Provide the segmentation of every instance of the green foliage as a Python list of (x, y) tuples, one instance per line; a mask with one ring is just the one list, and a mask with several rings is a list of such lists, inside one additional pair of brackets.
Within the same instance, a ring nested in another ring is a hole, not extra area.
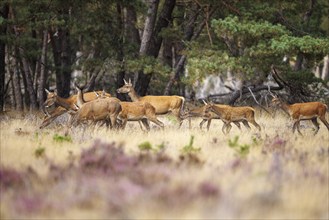
[(237, 154), (242, 157), (244, 157), (249, 154), (250, 146), (251, 145), (245, 144), (240, 144), (239, 141), (239, 136), (235, 136), (233, 140), (229, 139), (228, 144), (230, 148), (234, 149)]
[(160, 152), (161, 151), (165, 149), (165, 143), (164, 142), (160, 143), (162, 144), (156, 145), (156, 150), (157, 148)]
[(43, 157), (45, 153), (45, 148), (43, 147), (38, 147), (34, 152), (34, 154), (36, 158)]
[(189, 144), (185, 146), (181, 149), (181, 152), (187, 154), (193, 153), (197, 153), (201, 151), (201, 148), (197, 148), (193, 146), (194, 138), (194, 137), (195, 136), (191, 135)]
[(300, 71), (287, 71), (285, 75), (284, 76), (285, 80), (291, 84), (297, 86), (306, 88), (305, 87), (312, 84), (313, 83), (320, 83), (323, 81), (315, 76), (313, 73), (307, 70), (302, 70)]
[(157, 74), (167, 75), (171, 72), (170, 68), (164, 65), (158, 60), (153, 57), (148, 56), (144, 56), (135, 59), (131, 59), (127, 60), (125, 68), (129, 71), (134, 72), (142, 71), (146, 74), (154, 73)]
[(58, 134), (54, 134), (53, 136), (53, 140), (56, 142), (60, 143), (67, 142), (72, 142), (72, 140), (70, 136), (62, 136)]
[(298, 37), (286, 35), (282, 35), (281, 37), (277, 39), (273, 39), (271, 43), (271, 49), (278, 52), (282, 54), (293, 55), (299, 52), (303, 53), (304, 54), (316, 55), (320, 55), (321, 57), (329, 53), (329, 39), (327, 38), (315, 38), (308, 35), (309, 36)]
[(152, 150), (152, 144), (148, 141), (147, 141), (140, 143), (138, 146), (138, 148), (142, 151), (147, 151)]
[[(289, 63), (282, 62), (284, 56), (288, 56), (293, 57), (300, 53), (306, 57), (308, 65), (305, 71), (310, 73), (315, 64), (322, 60), (325, 55), (329, 53), (329, 39), (318, 37), (315, 35), (297, 35), (287, 27), (281, 24), (272, 22), (270, 17), (266, 17), (262, 10), (275, 12), (278, 3), (265, 3), (259, 4), (257, 3), (251, 4), (247, 2), (240, 6), (247, 11), (242, 10), (243, 16), (238, 17), (234, 16), (228, 16), (223, 19), (213, 19), (211, 25), (216, 37), (213, 45), (209, 46), (196, 43), (190, 44), (191, 50), (186, 53), (190, 56), (188, 66), (189, 74), (188, 78), (183, 81), (190, 85), (204, 78), (210, 74), (220, 75), (230, 70), (233, 74), (241, 79), (250, 80), (256, 78), (265, 79), (272, 65), (279, 67), (289, 67)], [(289, 13), (297, 10), (301, 10), (302, 5), (289, 3), (286, 6)], [(253, 8), (256, 10), (251, 12), (247, 8)], [(302, 76), (299, 80), (305, 80)]]

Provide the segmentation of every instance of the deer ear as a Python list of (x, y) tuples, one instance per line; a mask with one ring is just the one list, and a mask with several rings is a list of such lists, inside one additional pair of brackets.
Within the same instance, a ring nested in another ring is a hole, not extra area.
[(96, 91), (93, 91), (98, 99), (99, 95)]
[(80, 109), (74, 102), (73, 106), (74, 104), (75, 110), (79, 110)]

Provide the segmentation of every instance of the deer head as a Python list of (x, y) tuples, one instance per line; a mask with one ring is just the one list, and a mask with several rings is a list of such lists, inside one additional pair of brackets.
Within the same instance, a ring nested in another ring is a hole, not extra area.
[(125, 83), (121, 88), (117, 89), (117, 93), (128, 93), (132, 91), (133, 90), (133, 86), (131, 82), (131, 79), (129, 79), (129, 82), (125, 82), (127, 81), (124, 79), (124, 83)]
[(47, 98), (45, 102), (44, 103), (44, 107), (49, 107), (55, 104), (56, 100), (57, 94), (56, 92), (51, 92), (46, 89), (45, 90), (47, 94)]
[(204, 111), (204, 113), (209, 113), (212, 109), (214, 105), (214, 103), (212, 102), (207, 103), (205, 100), (202, 100), (205, 106)]

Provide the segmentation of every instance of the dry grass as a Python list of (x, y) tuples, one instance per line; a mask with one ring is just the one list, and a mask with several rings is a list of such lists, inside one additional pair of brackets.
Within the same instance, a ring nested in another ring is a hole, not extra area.
[[(304, 136), (291, 133), (291, 123), (284, 115), (277, 115), (275, 119), (263, 115), (255, 119), (262, 126), (262, 131), (258, 133), (254, 127), (250, 132), (243, 127), (241, 132), (234, 125), (229, 135), (223, 135), (221, 131), (222, 123), (217, 120), (213, 121), (209, 132), (198, 130), (199, 118), (192, 121), (193, 129), (189, 130), (186, 121), (179, 130), (171, 117), (160, 117), (166, 126), (165, 130), (160, 130), (155, 127), (148, 133), (142, 132), (137, 123), (129, 122), (125, 131), (121, 132), (108, 131), (104, 128), (97, 126), (95, 130), (79, 128), (74, 129), (71, 134), (72, 141), (59, 142), (54, 135), (63, 135), (65, 129), (60, 124), (52, 125), (45, 129), (39, 130), (40, 119), (31, 116), (17, 119), (5, 117), (0, 121), (1, 130), (0, 139), (1, 160), (0, 167), (13, 168), (18, 171), (24, 171), (30, 166), (41, 178), (47, 178), (49, 171), (49, 160), (60, 166), (65, 166), (73, 161), (77, 162), (83, 149), (89, 149), (98, 138), (103, 142), (123, 146), (125, 152), (129, 155), (139, 155), (141, 151), (138, 146), (142, 143), (149, 142), (154, 150), (159, 146), (164, 146), (164, 153), (179, 165), (177, 171), (173, 165), (168, 165), (171, 177), (168, 182), (159, 181), (156, 177), (150, 191), (158, 187), (167, 187), (172, 190), (183, 186), (187, 188), (196, 189), (204, 183), (213, 184), (219, 191), (214, 197), (208, 198), (193, 195), (195, 199), (182, 200), (185, 204), (179, 204), (178, 208), (167, 203), (159, 204), (159, 198), (152, 197), (153, 194), (136, 196), (120, 213), (108, 209), (107, 202), (101, 194), (106, 194), (107, 182), (99, 182), (97, 186), (99, 196), (91, 197), (89, 202), (83, 206), (73, 206), (64, 212), (36, 212), (29, 215), (33, 217), (85, 218), (105, 218), (109, 217), (134, 218), (222, 218), (226, 219), (237, 218), (252, 218), (329, 219), (329, 213), (329, 138), (328, 131), (322, 123), (319, 133), (314, 137), (311, 122), (302, 122)], [(6, 194), (1, 197), (0, 217), (17, 218), (27, 215), (7, 206), (18, 196), (6, 188)], [(193, 147), (202, 149), (194, 155), (203, 163), (196, 165), (189, 163), (182, 163), (182, 148), (190, 143), (191, 136), (194, 136)], [(247, 145), (249, 152), (243, 154), (228, 145), (238, 136), (237, 146)], [(70, 188), (77, 184), (73, 178), (66, 180), (65, 187)], [(170, 196), (179, 198), (183, 195), (178, 192)], [(66, 189), (62, 194), (68, 194), (73, 192)], [(47, 197), (55, 196), (50, 193), (44, 192)], [(156, 154), (155, 150), (149, 154)]]

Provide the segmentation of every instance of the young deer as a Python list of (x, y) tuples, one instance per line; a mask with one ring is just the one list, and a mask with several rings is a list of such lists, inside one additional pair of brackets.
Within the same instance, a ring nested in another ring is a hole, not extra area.
[(224, 134), (228, 134), (230, 131), (232, 127), (230, 123), (233, 122), (243, 122), (245, 126), (249, 129), (250, 129), (248, 122), (252, 124), (260, 131), (261, 131), (261, 127), (260, 126), (255, 120), (255, 111), (253, 108), (245, 106), (241, 107), (236, 107), (225, 105), (216, 105), (212, 103), (208, 103), (208, 104), (204, 103), (206, 104), (205, 113), (212, 111), (220, 117), (224, 123), (222, 130)]
[(319, 123), (317, 122), (317, 118), (319, 118), (324, 124), (327, 128), (329, 131), (329, 123), (326, 121), (325, 116), (327, 110), (327, 106), (323, 103), (319, 102), (315, 102), (297, 103), (290, 105), (285, 102), (276, 96), (273, 96), (272, 103), (273, 106), (278, 106), (283, 109), (286, 113), (288, 113), (293, 120), (293, 134), (295, 131), (297, 127), (298, 134), (302, 134), (300, 130), (300, 121), (303, 120), (311, 120), (316, 130), (314, 134), (317, 134), (319, 130)]
[(159, 115), (166, 114), (170, 112), (174, 115), (175, 115), (177, 119), (179, 122), (179, 127), (180, 127), (183, 121), (182, 120), (181, 115), (184, 105), (185, 100), (184, 97), (178, 96), (149, 96), (151, 95), (141, 97), (138, 95), (134, 89), (130, 79), (128, 84), (124, 79), (125, 85), (124, 85), (116, 91), (119, 93), (128, 93), (129, 96), (133, 102), (137, 102), (138, 101), (143, 102), (147, 102), (153, 106), (154, 106), (157, 115)]
[[(206, 106), (204, 105), (205, 106), (197, 107), (191, 110), (187, 110), (182, 116), (183, 120), (193, 117), (198, 117), (202, 118), (202, 120), (199, 125), (200, 129), (202, 130), (204, 123), (207, 122), (207, 130), (209, 131), (210, 126), (213, 119), (221, 119), (218, 115), (213, 112), (209, 111), (210, 112), (205, 113)], [(241, 128), (240, 123), (238, 122), (233, 122), (240, 130)], [(248, 122), (246, 121), (244, 122), (248, 124)], [(249, 128), (249, 125), (248, 126)]]

